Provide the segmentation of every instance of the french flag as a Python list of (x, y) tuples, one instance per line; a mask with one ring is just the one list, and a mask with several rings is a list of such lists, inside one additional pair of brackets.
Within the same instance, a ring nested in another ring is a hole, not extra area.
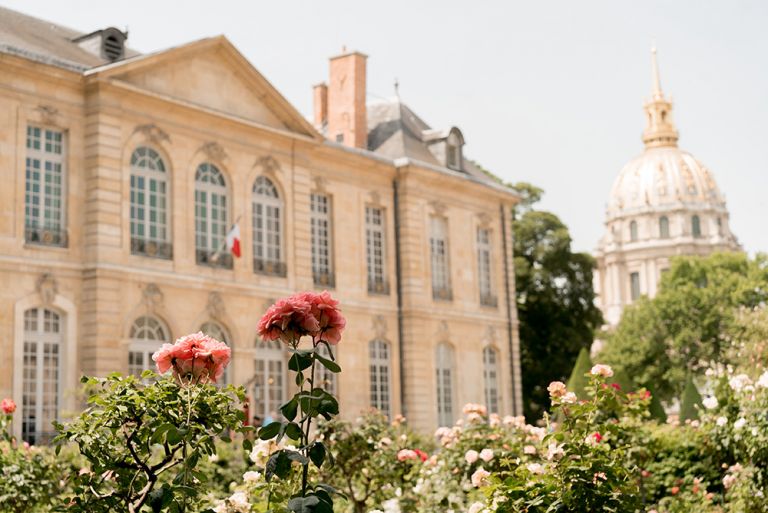
[(234, 256), (239, 258), (241, 255), (240, 239), (241, 237), (239, 225), (238, 223), (235, 223), (229, 232), (226, 236), (226, 246), (227, 250), (231, 252)]

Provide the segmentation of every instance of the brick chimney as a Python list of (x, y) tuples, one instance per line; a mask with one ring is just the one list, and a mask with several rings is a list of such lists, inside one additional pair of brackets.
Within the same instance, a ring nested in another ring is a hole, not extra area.
[(328, 120), (328, 87), (326, 83), (322, 82), (313, 87), (314, 124), (317, 129), (322, 131)]
[[(341, 55), (330, 58), (330, 67), (329, 84), (327, 88), (327, 136), (330, 140), (342, 143), (348, 146), (365, 149), (367, 145), (366, 81), (366, 64), (367, 56), (358, 52), (347, 52), (344, 48)], [(315, 112), (317, 118), (318, 108), (317, 98), (324, 95), (315, 88)]]

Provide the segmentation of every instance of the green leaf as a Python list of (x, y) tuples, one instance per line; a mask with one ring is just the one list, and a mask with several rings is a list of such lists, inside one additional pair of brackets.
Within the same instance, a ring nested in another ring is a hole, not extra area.
[(286, 454), (286, 451), (280, 450), (271, 455), (265, 467), (265, 479), (269, 482), (274, 475), (284, 480), (290, 474), (291, 468), (291, 464), (290, 460)]
[(274, 438), (279, 432), (281, 428), (281, 422), (272, 422), (264, 426), (259, 430), (259, 438), (262, 440), (268, 440)]
[(179, 429), (172, 425), (167, 429), (166, 439), (167, 443), (171, 445), (175, 445), (181, 442), (182, 438), (182, 434)]
[(330, 372), (337, 373), (341, 372), (341, 367), (335, 362), (320, 355), (316, 353), (315, 358), (322, 363), (324, 367), (326, 367)]
[(315, 495), (309, 495), (304, 497), (293, 497), (288, 503), (288, 509), (295, 513), (312, 513), (315, 511), (315, 507), (320, 503), (320, 499)]
[(309, 453), (309, 457), (313, 464), (314, 463), (316, 467), (320, 468), (325, 460), (326, 452), (326, 448), (322, 442), (316, 441), (310, 446)]
[(281, 406), (280, 410), (284, 417), (289, 421), (293, 421), (297, 415), (298, 405), (298, 400), (295, 395), (291, 400)]
[(286, 425), (285, 431), (285, 435), (289, 438), (293, 440), (300, 440), (302, 433), (301, 428), (296, 422), (291, 422)]
[(165, 436), (168, 431), (173, 428), (175, 429), (175, 425), (168, 423), (164, 423), (157, 427), (151, 437), (150, 441), (154, 444), (162, 443), (165, 439)]
[(312, 359), (310, 356), (296, 352), (290, 357), (289, 362), (289, 369), (296, 372), (300, 372), (305, 369), (309, 368), (312, 364)]
[(300, 453), (296, 451), (285, 450), (283, 451), (290, 460), (295, 461), (303, 465), (309, 464), (309, 460), (305, 456)]
[(252, 441), (248, 438), (244, 438), (243, 441), (243, 447), (244, 451), (249, 452), (253, 449), (253, 445)]

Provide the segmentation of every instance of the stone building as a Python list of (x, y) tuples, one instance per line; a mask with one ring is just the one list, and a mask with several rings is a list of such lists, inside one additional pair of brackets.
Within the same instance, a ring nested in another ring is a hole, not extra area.
[[(466, 401), (484, 403), (502, 415), (521, 412), (520, 380), (510, 212), (518, 197), (463, 156), (464, 137), (458, 129), (433, 130), (398, 100), (365, 105), (366, 57), (350, 51), (331, 59), (329, 83), (315, 87), (315, 124), (307, 120), (223, 37), (212, 37), (145, 55), (129, 50), (123, 32), (112, 28), (84, 34), (6, 9), (0, 11), (0, 332), (0, 397), (12, 396), (19, 405), (13, 429), (27, 440), (39, 443), (51, 436), (50, 422), (78, 410), (78, 376), (138, 372), (152, 366), (151, 355), (159, 344), (200, 329), (228, 343), (234, 355), (225, 380), (247, 386), (252, 414), (272, 416), (290, 392), (284, 348), (257, 340), (256, 322), (272, 300), (299, 290), (328, 289), (340, 299), (349, 324), (337, 354), (343, 374), (324, 377), (339, 395), (344, 416), (353, 416), (372, 406), (390, 414), (405, 413), (414, 427), (427, 430), (453, 421)], [(234, 258), (224, 247), (224, 236), (235, 223), (241, 230), (242, 258)]]
[(596, 250), (597, 268), (594, 280), (598, 302), (609, 325), (618, 324), (623, 309), (642, 295), (654, 297), (663, 272), (669, 267), (669, 258), (678, 255), (705, 255), (718, 251), (740, 250), (739, 245), (729, 226), (729, 216), (724, 196), (719, 189), (710, 170), (690, 154), (677, 146), (678, 134), (672, 116), (672, 102), (662, 93), (655, 48), (652, 53), (652, 96), (644, 105), (646, 124), (642, 137), (645, 147), (643, 152), (624, 166), (613, 185), (606, 213), (606, 231)]

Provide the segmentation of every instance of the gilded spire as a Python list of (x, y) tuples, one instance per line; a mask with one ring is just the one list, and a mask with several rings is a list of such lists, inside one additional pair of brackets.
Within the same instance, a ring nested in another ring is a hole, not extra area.
[(678, 135), (672, 119), (672, 103), (665, 98), (661, 88), (657, 57), (657, 52), (655, 46), (651, 50), (652, 64), (652, 98), (644, 104), (644, 109), (646, 116), (646, 127), (643, 133), (643, 140), (647, 148), (677, 145)]
[(657, 51), (655, 45), (651, 49), (652, 55), (652, 69), (653, 91), (653, 95), (654, 99), (659, 98), (663, 98), (663, 95), (660, 82), (660, 77), (657, 60)]

